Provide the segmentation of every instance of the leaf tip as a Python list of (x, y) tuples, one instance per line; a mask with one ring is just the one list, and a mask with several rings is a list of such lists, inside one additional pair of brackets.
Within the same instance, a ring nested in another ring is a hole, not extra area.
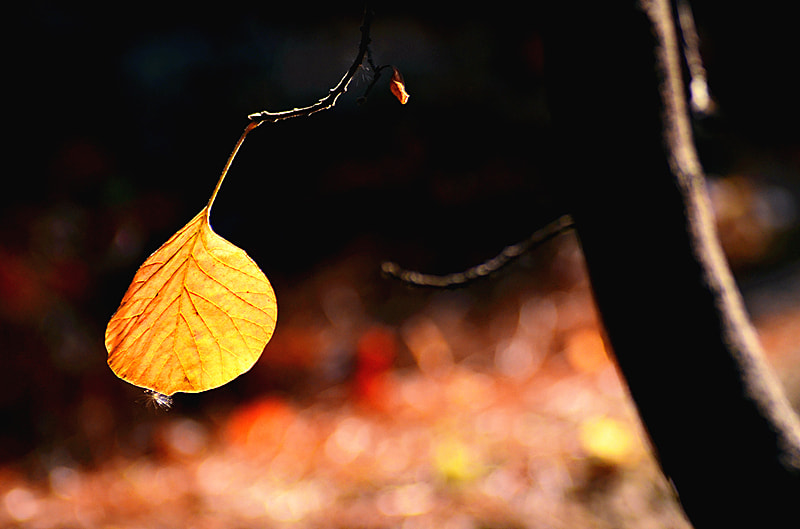
[(154, 390), (149, 389), (145, 389), (145, 395), (146, 403), (155, 409), (168, 410), (173, 406), (173, 397), (170, 395), (166, 395)]

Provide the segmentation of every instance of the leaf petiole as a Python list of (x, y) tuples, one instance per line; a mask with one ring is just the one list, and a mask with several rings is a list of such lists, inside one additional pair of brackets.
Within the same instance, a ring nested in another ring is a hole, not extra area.
[(215, 200), (221, 186), (240, 148), (250, 131), (259, 126), (262, 122), (251, 121), (245, 128), (228, 158), (214, 189), (205, 209), (206, 220), (209, 217), (211, 208)]

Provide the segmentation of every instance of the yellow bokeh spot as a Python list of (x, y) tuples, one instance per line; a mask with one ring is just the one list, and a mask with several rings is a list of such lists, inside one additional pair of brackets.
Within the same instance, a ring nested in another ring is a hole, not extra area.
[(588, 456), (595, 458), (604, 463), (615, 466), (635, 463), (639, 458), (642, 452), (642, 447), (637, 434), (631, 426), (619, 420), (604, 416), (599, 416), (588, 419), (581, 424), (579, 430), (579, 436), (581, 447)]
[(438, 475), (439, 475), (447, 481), (453, 483), (468, 481), (478, 476), (480, 464), (473, 450), (463, 442), (454, 438), (443, 438), (434, 445), (432, 457), (434, 466)]

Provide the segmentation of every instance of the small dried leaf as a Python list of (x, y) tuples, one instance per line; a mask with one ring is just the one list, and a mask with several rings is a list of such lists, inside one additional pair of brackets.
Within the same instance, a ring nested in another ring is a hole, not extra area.
[(274, 332), (277, 316), (277, 304), (273, 289), (264, 274), (245, 252), (216, 234), (209, 224), (209, 205), (148, 258), (138, 270), (119, 307), (107, 326), (105, 339), (109, 365), (116, 375), (131, 383), (168, 396), (176, 392), (200, 392), (220, 386), (249, 370), (257, 360)]
[(402, 76), (399, 71), (396, 67), (392, 67), (393, 69), (393, 74), (391, 79), (390, 88), (393, 95), (399, 100), (401, 104), (406, 104), (410, 96), (406, 91), (404, 81)]

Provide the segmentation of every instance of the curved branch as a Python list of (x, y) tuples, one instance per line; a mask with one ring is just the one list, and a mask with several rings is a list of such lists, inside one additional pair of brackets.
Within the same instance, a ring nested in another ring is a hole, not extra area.
[(392, 262), (386, 262), (381, 265), (382, 272), (388, 276), (413, 286), (440, 288), (452, 288), (464, 285), (477, 279), (493, 274), (530, 250), (551, 239), (561, 233), (573, 227), (574, 223), (571, 216), (563, 215), (535, 232), (526, 239), (516, 244), (507, 246), (496, 256), (480, 264), (461, 272), (443, 275), (428, 274), (403, 268)]
[(370, 36), (370, 27), (373, 16), (373, 11), (366, 7), (361, 27), (361, 39), (355, 60), (336, 86), (331, 89), (327, 95), (312, 105), (278, 112), (263, 111), (251, 114), (247, 117), (253, 122), (259, 125), (265, 122), (274, 122), (297, 117), (308, 116), (317, 112), (328, 109), (334, 106), (338, 98), (346, 91), (348, 86), (360, 68), (368, 51), (368, 47), (371, 41)]

